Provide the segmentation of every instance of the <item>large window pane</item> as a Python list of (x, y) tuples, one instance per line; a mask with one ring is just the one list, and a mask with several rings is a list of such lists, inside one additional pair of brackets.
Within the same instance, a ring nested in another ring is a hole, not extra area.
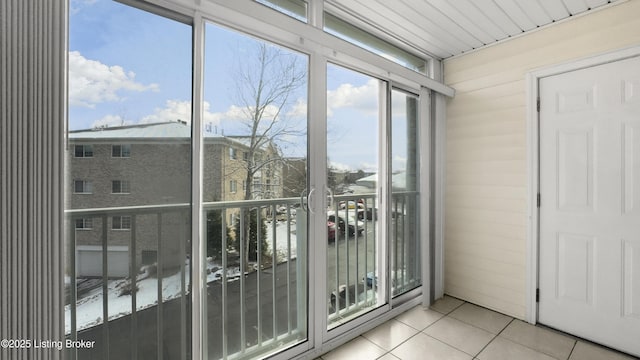
[(392, 188), (391, 217), (391, 279), (392, 295), (395, 296), (415, 288), (421, 285), (419, 228), (418, 213), (418, 138), (418, 97), (396, 90), (392, 90), (391, 137), (392, 144), (391, 153), (392, 172), (391, 177)]
[(307, 236), (307, 214), (299, 205), (299, 197), (307, 185), (307, 84), (308, 60), (305, 55), (210, 24), (206, 24), (205, 67), (203, 173), (204, 181), (203, 202), (207, 244), (207, 309), (208, 329), (207, 346), (209, 359), (250, 358), (264, 356), (307, 339), (307, 264), (306, 260)]
[(66, 156), (66, 193), (67, 239), (65, 329), (68, 338), (95, 341), (93, 348), (77, 350), (78, 359), (157, 359), (159, 354), (172, 359), (186, 358), (190, 352), (189, 280), (191, 168), (191, 27), (162, 17), (111, 1), (71, 1), (70, 17), (69, 88), (69, 144)]
[(378, 306), (381, 299), (376, 277), (385, 273), (380, 271), (380, 259), (383, 254), (379, 245), (378, 208), (379, 150), (379, 125), (382, 118), (379, 101), (381, 89), (381, 81), (335, 65), (329, 65), (327, 69), (327, 157), (328, 165), (327, 184), (333, 196), (327, 211), (328, 243), (327, 264), (327, 292), (329, 328), (337, 326)]

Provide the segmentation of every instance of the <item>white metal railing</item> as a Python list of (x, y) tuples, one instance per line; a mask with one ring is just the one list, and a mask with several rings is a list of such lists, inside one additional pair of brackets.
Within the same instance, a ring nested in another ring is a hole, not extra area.
[[(219, 216), (219, 226), (211, 230), (220, 233), (220, 253), (205, 261), (207, 272), (208, 359), (241, 359), (264, 355), (305, 339), (307, 328), (307, 214), (299, 198), (274, 199), (203, 203), (204, 220)], [(65, 211), (68, 221), (73, 228), (76, 219), (90, 217), (101, 219), (92, 223), (98, 224), (101, 242), (102, 255), (102, 322), (93, 326), (78, 326), (78, 298), (75, 266), (78, 230), (69, 231), (69, 318), (68, 337), (73, 340), (85, 337), (99, 337), (104, 345), (100, 350), (104, 356), (120, 354), (122, 349), (109, 349), (109, 344), (118, 343), (116, 336), (139, 339), (140, 319), (149, 317), (148, 312), (155, 311), (155, 353), (151, 357), (155, 358), (172, 346), (178, 349), (179, 358), (184, 358), (188, 352), (187, 328), (191, 270), (188, 253), (190, 237), (190, 203), (93, 209), (77, 209)], [(377, 304), (378, 249), (376, 243), (379, 217), (376, 194), (351, 194), (332, 197), (326, 219), (335, 222), (335, 239), (328, 239), (327, 274), (327, 301), (330, 327), (338, 325)], [(162, 237), (166, 230), (162, 218), (180, 216), (186, 227), (178, 231), (179, 253), (171, 255), (185, 262), (180, 268), (179, 291), (172, 297), (162, 293), (165, 279), (159, 274), (157, 278), (157, 302), (146, 308), (140, 304), (136, 290), (130, 291), (130, 312), (118, 315), (126, 318), (129, 328), (126, 332), (110, 332), (115, 317), (109, 315), (109, 284), (115, 280), (109, 277), (108, 245), (111, 233), (108, 227), (108, 217), (125, 215), (132, 217), (129, 239), (129, 275), (132, 290), (140, 286), (137, 234), (153, 232), (157, 237), (157, 268), (161, 269), (165, 258)], [(390, 261), (391, 266), (390, 283), (393, 297), (420, 285), (417, 232), (417, 192), (393, 192), (389, 210), (391, 217)], [(166, 329), (171, 326), (164, 317), (163, 307), (169, 301), (176, 303), (180, 325), (179, 338), (167, 341)], [(142, 359), (148, 354), (141, 354), (135, 341), (128, 341), (127, 357)], [(139, 221), (145, 217), (155, 217), (155, 229), (142, 229), (150, 224)], [(209, 227), (203, 239), (209, 240)], [(255, 239), (255, 246), (246, 240)]]
[[(65, 214), (69, 228), (68, 235), (68, 304), (64, 307), (68, 317), (67, 337), (72, 340), (96, 340), (94, 350), (80, 352), (75, 349), (69, 349), (69, 358), (129, 358), (136, 359), (169, 357), (187, 359), (187, 309), (189, 302), (187, 297), (190, 291), (187, 245), (190, 237), (187, 231), (189, 218), (190, 204), (169, 204), (167, 205), (133, 206), (122, 207), (66, 210)], [(99, 223), (98, 235), (101, 258), (101, 292), (84, 298), (78, 299), (77, 257), (78, 235), (86, 235), (87, 231), (75, 229), (76, 219), (90, 217), (101, 221), (92, 221), (92, 225)], [(131, 216), (128, 244), (128, 270), (130, 305), (126, 308), (116, 310), (110, 315), (110, 304), (114, 299), (114, 292), (125, 280), (111, 278), (109, 268), (109, 245), (110, 241), (109, 218), (115, 216)], [(154, 231), (157, 237), (156, 250), (156, 301), (149, 303), (147, 297), (139, 302), (138, 288), (144, 280), (140, 279), (137, 253), (139, 222), (142, 217), (155, 217), (156, 227), (146, 231)], [(179, 251), (175, 256), (179, 263), (177, 276), (178, 282), (178, 290), (168, 296), (162, 292), (167, 278), (163, 277), (165, 253), (162, 238), (164, 224), (163, 217), (171, 216), (178, 219), (177, 223), (184, 226), (177, 232), (183, 235), (177, 240)], [(78, 310), (79, 304), (82, 308), (82, 319), (99, 317), (93, 322), (79, 321)], [(173, 319), (177, 313), (177, 322), (165, 323), (168, 312)], [(142, 346), (137, 340), (143, 339), (155, 346)], [(138, 349), (150, 349), (155, 351), (141, 353)], [(148, 323), (153, 323), (155, 330), (149, 328)], [(171, 347), (166, 346), (167, 341), (173, 342)], [(91, 313), (98, 308), (99, 314)]]
[[(203, 203), (206, 219), (211, 211), (220, 217), (220, 239), (229, 239), (228, 228), (235, 229), (236, 246), (229, 246), (228, 240), (223, 241), (220, 253), (221, 269), (235, 268), (232, 258), (237, 257), (237, 266), (241, 274), (235, 282), (230, 282), (226, 271), (222, 272), (221, 282), (208, 285), (208, 294), (220, 293), (221, 305), (208, 309), (209, 318), (215, 320), (209, 322), (209, 359), (240, 359), (266, 354), (306, 338), (307, 322), (307, 270), (306, 259), (307, 237), (306, 214), (297, 197), (284, 199), (216, 202)], [(221, 337), (211, 336), (211, 329), (220, 329)], [(227, 224), (230, 217), (236, 218), (236, 224)], [(248, 238), (256, 242), (253, 249)]]

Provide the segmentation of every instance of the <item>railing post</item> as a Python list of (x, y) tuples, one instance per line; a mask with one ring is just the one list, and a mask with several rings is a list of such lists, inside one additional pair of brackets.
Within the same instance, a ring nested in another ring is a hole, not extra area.
[(307, 304), (305, 300), (307, 292), (306, 291), (306, 286), (301, 286), (307, 282), (306, 264), (307, 260), (307, 236), (308, 232), (307, 228), (307, 213), (302, 207), (296, 211), (296, 266), (296, 284), (297, 318), (297, 330), (299, 331), (307, 328)]
[(103, 284), (102, 283), (103, 298), (103, 355), (104, 359), (109, 359), (109, 337), (108, 324), (109, 320), (108, 307), (108, 249), (107, 242), (108, 244), (107, 215), (104, 214), (102, 224), (102, 278)]
[(131, 359), (137, 359), (137, 347), (138, 343), (137, 324), (137, 264), (136, 236), (136, 228), (137, 218), (135, 214), (132, 214), (131, 218), (130, 251), (130, 270), (129, 268), (130, 275), (131, 297), (131, 308), (130, 335), (132, 340), (131, 343)]
[(163, 341), (163, 304), (162, 281), (164, 263), (163, 261), (162, 232), (162, 213), (157, 213), (157, 245), (158, 249), (157, 254), (157, 267), (156, 271), (157, 275), (157, 337), (157, 360), (163, 360), (163, 355), (162, 347)]
[[(70, 234), (69, 252), (70, 284), (70, 297), (69, 301), (70, 311), (70, 334), (71, 340), (76, 341), (77, 339), (77, 289), (76, 258), (76, 234), (75, 223), (76, 217), (71, 216), (69, 235)], [(75, 360), (77, 357), (77, 351), (74, 347), (68, 350), (69, 352), (69, 358)]]
[[(227, 338), (227, 270), (228, 264), (227, 257), (226, 240), (222, 247), (222, 277), (221, 281), (222, 297), (222, 312), (221, 316), (222, 322), (222, 358), (227, 360), (228, 349)], [(222, 223), (221, 230), (223, 239), (226, 239), (225, 228), (226, 230), (226, 213), (227, 215), (226, 209), (221, 212), (222, 219)], [(244, 239), (241, 238), (241, 244)], [(241, 220), (242, 222), (242, 215)], [(241, 227), (242, 230), (242, 224)]]
[[(273, 339), (278, 339), (277, 324), (277, 309), (276, 305), (277, 301), (276, 294), (276, 273), (278, 268), (277, 253), (277, 247), (276, 224), (276, 207), (274, 203), (271, 207), (272, 217), (272, 242), (271, 246), (272, 250), (272, 315), (273, 335)], [(261, 228), (260, 224), (257, 225)]]

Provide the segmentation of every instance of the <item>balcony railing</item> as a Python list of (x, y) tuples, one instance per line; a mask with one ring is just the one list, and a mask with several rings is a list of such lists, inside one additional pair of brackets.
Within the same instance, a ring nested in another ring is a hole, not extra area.
[[(96, 347), (90, 351), (78, 350), (78, 358), (91, 358), (105, 355), (111, 358), (190, 358), (190, 309), (190, 203), (97, 209), (74, 209), (66, 212), (70, 227), (68, 245), (68, 276), (67, 335), (70, 339), (96, 340)], [(208, 255), (206, 259), (207, 299), (206, 303), (208, 359), (239, 359), (266, 355), (306, 339), (308, 326), (307, 293), (307, 214), (297, 198), (203, 203), (203, 241), (207, 241)], [(327, 234), (317, 234), (327, 243), (327, 304), (330, 328), (378, 305), (377, 277), (383, 273), (378, 267), (379, 247), (376, 240), (379, 235), (377, 203), (375, 194), (336, 196), (327, 211)], [(416, 192), (393, 193), (391, 208), (390, 235), (391, 283), (393, 296), (420, 285), (415, 214)], [(80, 262), (78, 249), (86, 245), (99, 249), (99, 277), (78, 274)], [(118, 246), (127, 248), (127, 275), (114, 275), (113, 258), (121, 255), (109, 250)], [(111, 229), (108, 224), (115, 215), (131, 217), (130, 229)], [(74, 230), (75, 219), (92, 218), (92, 231)], [(149, 253), (155, 253), (155, 263), (149, 264)]]
[[(190, 204), (172, 204), (168, 205), (136, 206), (96, 209), (76, 209), (66, 211), (69, 227), (67, 248), (68, 303), (65, 307), (66, 317), (66, 332), (69, 339), (94, 341), (94, 348), (78, 350), (69, 349), (70, 358), (107, 358), (158, 359), (167, 358), (186, 359), (189, 345), (188, 309), (190, 305), (188, 298), (190, 291), (190, 271), (188, 259)], [(149, 245), (157, 253), (153, 274), (140, 274), (141, 261), (138, 252), (141, 241), (139, 237), (151, 238), (156, 240)], [(113, 273), (122, 273), (124, 269), (111, 269), (113, 253), (110, 249), (114, 246), (127, 246), (128, 268), (126, 279)], [(129, 229), (109, 229), (110, 218), (127, 215), (131, 220)], [(93, 246), (98, 248), (98, 257), (78, 259), (78, 247)], [(89, 231), (73, 229), (77, 218), (92, 218), (93, 229)], [(100, 276), (78, 274), (78, 265), (99, 267)], [(166, 239), (166, 233), (176, 234), (178, 239)], [(163, 248), (169, 244), (173, 244), (170, 249)], [(164, 263), (172, 259), (172, 264)], [(170, 225), (173, 231), (167, 231)]]

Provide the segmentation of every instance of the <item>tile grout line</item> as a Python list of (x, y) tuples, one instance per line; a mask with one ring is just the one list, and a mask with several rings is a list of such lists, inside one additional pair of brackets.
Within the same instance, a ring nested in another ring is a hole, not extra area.
[(567, 356), (567, 360), (569, 360), (571, 357), (577, 345), (578, 340), (574, 340), (574, 344), (570, 352), (568, 358)]
[[(529, 324), (525, 321), (514, 318), (514, 321), (517, 320), (522, 322), (535, 328), (543, 330), (550, 331), (555, 334), (558, 335), (571, 338), (575, 342), (572, 348), (572, 353), (578, 340), (572, 338), (570, 334), (555, 330), (550, 330), (543, 327), (538, 326), (538, 324), (534, 325)], [(516, 344), (520, 345), (536, 352), (547, 356), (554, 359), (559, 359), (553, 355), (530, 346), (508, 338), (503, 338), (506, 340)]]
[(495, 335), (478, 353), (474, 356), (473, 357), (474, 359), (478, 357), (494, 340), (499, 337), (501, 333), (503, 333), (506, 328), (514, 321), (515, 321), (515, 318), (512, 318), (506, 326), (496, 334)]
[[(441, 317), (427, 326), (421, 330), (417, 329), (412, 326), (401, 321), (395, 318), (389, 320), (396, 320), (401, 323), (417, 331), (417, 332), (403, 341), (381, 356), (382, 357), (390, 353), (393, 357), (392, 351), (396, 349), (414, 337), (421, 333), (445, 344), (457, 350), (460, 350), (452, 346), (430, 336), (423, 331), (432, 326), (449, 315), (436, 310), (429, 307), (430, 310), (437, 312), (442, 315)], [(467, 302), (463, 301), (463, 303), (448, 312), (450, 313), (454, 311), (461, 306)], [(367, 340), (371, 342), (370, 340), (365, 338)], [(399, 359), (402, 360), (404, 359)]]

